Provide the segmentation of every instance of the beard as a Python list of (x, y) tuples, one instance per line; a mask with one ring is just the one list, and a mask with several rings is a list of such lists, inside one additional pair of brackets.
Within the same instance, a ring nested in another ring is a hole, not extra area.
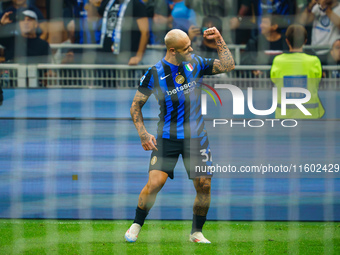
[(191, 54), (185, 55), (183, 55), (179, 53), (177, 53), (176, 56), (176, 61), (179, 63), (183, 62), (187, 62), (191, 60), (192, 59)]

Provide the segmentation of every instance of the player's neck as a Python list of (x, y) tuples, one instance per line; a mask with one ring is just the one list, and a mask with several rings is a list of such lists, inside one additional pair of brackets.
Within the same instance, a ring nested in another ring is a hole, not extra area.
[(168, 53), (167, 51), (165, 58), (164, 56), (165, 61), (166, 61), (174, 65), (179, 66), (180, 64), (174, 56), (170, 55), (169, 51)]
[(289, 52), (294, 53), (302, 53), (303, 52), (303, 48), (302, 47), (300, 48), (291, 48), (290, 46)]

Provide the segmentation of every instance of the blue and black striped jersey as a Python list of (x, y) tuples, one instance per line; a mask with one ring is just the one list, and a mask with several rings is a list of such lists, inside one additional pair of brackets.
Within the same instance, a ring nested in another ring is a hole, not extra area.
[(141, 79), (138, 90), (145, 95), (149, 96), (153, 93), (158, 101), (160, 108), (159, 118), (157, 137), (172, 139), (197, 138), (206, 136), (203, 117), (201, 113), (201, 85), (200, 81), (204, 75), (211, 75), (213, 66), (214, 59), (205, 59), (199, 56), (192, 54), (192, 60), (189, 62), (183, 62), (178, 66), (172, 64), (163, 59), (154, 66), (150, 68)]

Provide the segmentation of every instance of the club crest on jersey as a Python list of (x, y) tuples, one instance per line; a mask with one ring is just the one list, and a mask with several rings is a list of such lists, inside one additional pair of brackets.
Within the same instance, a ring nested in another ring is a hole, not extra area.
[(193, 67), (193, 66), (189, 63), (185, 65), (186, 70), (191, 72), (191, 70), (192, 72), (194, 68)]
[(176, 83), (181, 84), (183, 84), (185, 80), (185, 79), (182, 75), (178, 75), (175, 79)]
[(153, 165), (157, 162), (157, 158), (155, 155), (151, 160), (151, 165)]

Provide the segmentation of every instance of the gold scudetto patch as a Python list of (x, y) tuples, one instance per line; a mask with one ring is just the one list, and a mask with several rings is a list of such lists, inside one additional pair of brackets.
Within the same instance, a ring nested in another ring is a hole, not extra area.
[(151, 165), (153, 165), (157, 162), (157, 158), (155, 155), (151, 160)]
[(179, 84), (183, 84), (185, 80), (185, 79), (182, 75), (178, 75), (175, 79), (175, 81)]

